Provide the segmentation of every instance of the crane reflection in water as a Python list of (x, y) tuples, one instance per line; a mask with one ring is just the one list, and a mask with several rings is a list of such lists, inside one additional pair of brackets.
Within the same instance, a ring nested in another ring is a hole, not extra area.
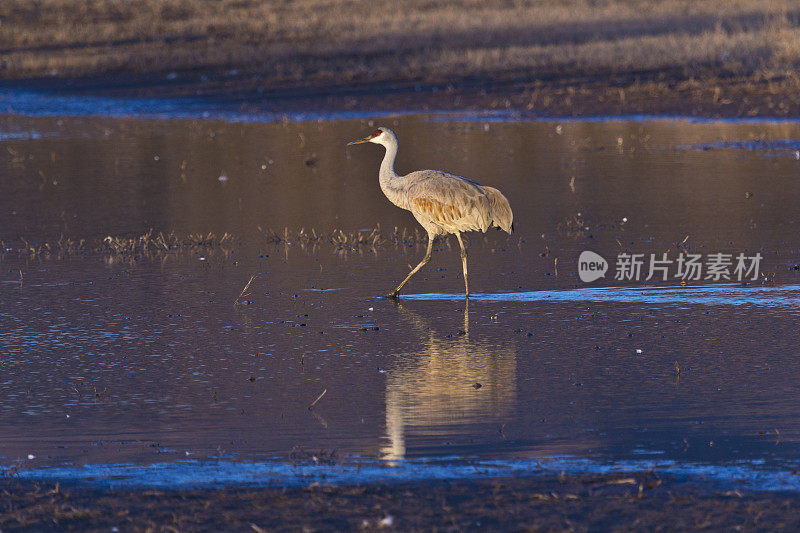
[(502, 426), (511, 419), (517, 396), (516, 383), (516, 345), (510, 341), (489, 342), (469, 337), (469, 305), (466, 301), (463, 318), (463, 329), (450, 337), (437, 333), (425, 319), (398, 302), (397, 309), (418, 333), (423, 347), (418, 351), (399, 355), (391, 368), (387, 369), (386, 390), (386, 444), (381, 450), (387, 460), (400, 460), (406, 457), (408, 436), (438, 439), (435, 444), (440, 444), (441, 440), (473, 433), (475, 424), (491, 426), (492, 439), (502, 440)]

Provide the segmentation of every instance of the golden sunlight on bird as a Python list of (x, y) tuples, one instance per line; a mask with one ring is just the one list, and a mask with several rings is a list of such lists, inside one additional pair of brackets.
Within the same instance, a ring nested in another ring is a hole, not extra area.
[(393, 204), (403, 209), (409, 210), (426, 231), (428, 235), (427, 251), (423, 259), (387, 297), (397, 298), (402, 288), (417, 271), (430, 261), (435, 237), (439, 235), (455, 234), (460, 246), (465, 286), (465, 296), (470, 297), (467, 270), (467, 253), (460, 233), (468, 231), (486, 232), (490, 227), (497, 227), (511, 234), (513, 230), (513, 214), (508, 201), (499, 190), (479, 184), (471, 179), (436, 170), (419, 170), (400, 177), (395, 171), (394, 164), (398, 149), (397, 137), (393, 131), (381, 126), (372, 135), (347, 144), (351, 145), (370, 142), (384, 146), (386, 150), (379, 172), (379, 181), (382, 191)]

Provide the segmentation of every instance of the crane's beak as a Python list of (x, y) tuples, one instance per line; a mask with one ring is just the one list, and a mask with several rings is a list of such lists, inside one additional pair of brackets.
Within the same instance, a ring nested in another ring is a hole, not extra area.
[(369, 136), (355, 141), (353, 141), (348, 143), (347, 146), (370, 142), (373, 137), (374, 136)]

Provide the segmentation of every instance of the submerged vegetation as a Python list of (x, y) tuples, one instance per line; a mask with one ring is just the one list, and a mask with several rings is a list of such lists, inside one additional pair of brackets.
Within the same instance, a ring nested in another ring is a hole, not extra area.
[[(218, 251), (228, 253), (244, 241), (228, 233), (218, 235), (212, 232), (204, 234), (196, 233), (181, 236), (175, 233), (155, 233), (151, 230), (144, 234), (132, 237), (124, 236), (108, 236), (102, 239), (75, 239), (62, 236), (57, 241), (31, 242), (24, 239), (14, 242), (0, 242), (0, 256), (11, 254), (32, 258), (59, 258), (93, 253), (109, 256), (142, 259), (187, 253)], [(345, 231), (341, 229), (335, 229), (328, 232), (300, 229), (295, 231), (285, 227), (282, 232), (259, 228), (254, 244), (267, 244), (277, 246), (287, 246), (298, 245), (311, 251), (318, 251), (317, 245), (329, 245), (329, 250), (336, 252), (358, 251), (389, 246), (409, 245), (414, 246), (427, 243), (427, 236), (418, 229), (396, 228), (386, 232), (378, 226), (370, 230)], [(449, 246), (449, 240), (439, 236), (440, 241)]]
[(109, 255), (145, 257), (190, 250), (194, 251), (203, 248), (220, 248), (233, 241), (229, 233), (218, 236), (212, 233), (204, 234), (192, 234), (181, 237), (172, 232), (167, 234), (149, 232), (135, 237), (116, 237), (108, 236), (102, 239), (91, 240), (87, 239), (77, 239), (61, 236), (57, 241), (47, 242), (30, 242), (24, 239), (14, 243), (0, 242), (0, 252), (4, 254), (14, 253), (21, 256), (36, 257), (56, 257), (88, 254), (92, 252)]
[(307, 231), (303, 228), (292, 234), (286, 227), (281, 235), (271, 229), (264, 230), (259, 227), (259, 232), (270, 242), (278, 244), (301, 244), (305, 245), (323, 243), (328, 243), (332, 245), (338, 250), (354, 250), (362, 247), (375, 248), (386, 245), (410, 244), (414, 245), (427, 243), (427, 235), (416, 228), (412, 232), (406, 228), (400, 229), (396, 226), (392, 231), (384, 232), (379, 225), (370, 230), (360, 230), (352, 232), (345, 232), (341, 229), (335, 229), (327, 233), (319, 233), (313, 229)]

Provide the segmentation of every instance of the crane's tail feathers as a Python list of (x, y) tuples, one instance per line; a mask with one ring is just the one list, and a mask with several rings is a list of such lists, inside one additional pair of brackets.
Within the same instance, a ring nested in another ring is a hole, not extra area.
[(483, 186), (483, 190), (489, 202), (490, 206), (492, 219), (491, 223), (510, 234), (513, 232), (513, 214), (508, 201), (500, 191), (491, 187)]

